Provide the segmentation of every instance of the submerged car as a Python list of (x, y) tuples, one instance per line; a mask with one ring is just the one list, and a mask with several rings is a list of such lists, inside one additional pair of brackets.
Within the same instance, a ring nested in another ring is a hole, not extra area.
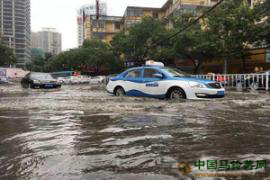
[(104, 76), (95, 76), (97, 77), (93, 77), (92, 80), (91, 78), (89, 83), (92, 84), (99, 84), (104, 82), (106, 77)]
[(0, 77), (0, 84), (8, 84), (9, 82), (8, 78), (6, 77)]
[(41, 89), (59, 88), (61, 88), (61, 83), (57, 82), (49, 73), (45, 73), (31, 72), (32, 73), (28, 73), (21, 81), (21, 84), (23, 88)]
[(225, 96), (225, 90), (219, 82), (201, 79), (193, 78), (179, 70), (166, 67), (161, 63), (151, 61), (146, 63), (146, 66), (138, 67), (129, 69), (113, 78), (112, 77), (107, 85), (107, 91), (117, 96), (121, 96), (125, 95), (129, 96), (146, 97), (160, 98), (177, 99), (177, 100), (184, 99), (193, 99), (216, 98), (221, 98)]

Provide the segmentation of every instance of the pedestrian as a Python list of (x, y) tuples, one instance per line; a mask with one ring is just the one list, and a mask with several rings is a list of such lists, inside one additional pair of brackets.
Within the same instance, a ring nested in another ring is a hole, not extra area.
[(259, 72), (259, 68), (257, 66), (254, 68), (254, 72), (257, 73)]

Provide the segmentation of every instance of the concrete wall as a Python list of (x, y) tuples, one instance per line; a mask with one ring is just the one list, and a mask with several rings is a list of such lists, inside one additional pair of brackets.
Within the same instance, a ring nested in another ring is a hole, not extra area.
[(5, 76), (11, 78), (22, 78), (28, 73), (30, 72), (28, 71), (24, 71), (23, 69), (17, 68), (0, 68), (1, 73), (2, 72), (5, 71)]

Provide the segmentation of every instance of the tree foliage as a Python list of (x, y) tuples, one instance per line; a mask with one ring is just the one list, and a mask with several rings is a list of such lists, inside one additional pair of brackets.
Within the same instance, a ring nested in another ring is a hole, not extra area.
[(31, 71), (42, 72), (46, 71), (46, 66), (49, 61), (49, 60), (52, 56), (52, 54), (50, 53), (44, 53), (40, 50), (36, 49), (32, 49), (32, 52), (31, 63), (27, 63), (26, 65), (27, 69)]
[(160, 42), (168, 36), (168, 32), (162, 22), (158, 20), (151, 17), (145, 17), (141, 22), (136, 24), (130, 28), (128, 33), (124, 33), (122, 32), (117, 34), (113, 39), (111, 44), (113, 48), (117, 55), (124, 55), (125, 59), (140, 62), (148, 58), (153, 59), (161, 59), (168, 58), (168, 56), (172, 52), (164, 46), (166, 45), (160, 46), (156, 42)]
[(44, 66), (44, 70), (52, 72), (53, 71), (75, 70), (80, 71), (89, 71), (89, 69), (94, 70), (98, 74), (102, 69), (107, 71), (111, 73), (114, 73), (122, 70), (123, 64), (114, 54), (111, 48), (111, 46), (99, 40), (95, 39), (93, 40), (86, 40), (83, 44), (83, 46), (79, 48), (73, 49), (63, 52), (56, 56), (52, 56)]
[[(144, 18), (142, 22), (130, 28), (128, 34), (120, 33), (113, 38), (112, 44), (113, 48), (118, 55), (125, 55), (125, 59), (136, 61), (149, 58), (165, 62), (168, 66), (174, 59), (191, 60), (195, 67), (196, 72), (204, 62), (214, 59), (217, 60), (228, 59), (232, 60), (241, 58), (245, 56), (248, 49), (267, 43), (269, 45), (270, 38), (269, 28), (270, 20), (261, 21), (265, 16), (269, 16), (270, 8), (270, 4), (269, 0), (264, 1), (258, 4), (252, 9), (246, 0), (225, 0), (222, 4), (198, 22), (194, 24), (184, 31), (181, 30), (187, 25), (194, 21), (197, 16), (193, 13), (186, 13), (181, 10), (173, 19), (168, 19), (174, 23), (174, 28), (170, 30), (166, 30), (165, 25), (160, 21), (149, 17)], [(208, 9), (201, 8), (196, 11), (203, 13)], [(170, 35), (181, 32), (174, 37), (169, 39)]]
[(13, 50), (6, 46), (0, 42), (0, 66), (9, 65), (15, 64), (16, 63), (16, 59), (13, 53)]
[[(174, 40), (174, 46), (175, 56), (177, 59), (184, 60), (190, 60), (192, 61), (195, 68), (194, 67), (194, 72), (197, 73), (197, 72), (201, 66), (205, 61), (210, 60), (216, 57), (217, 57), (220, 52), (220, 47), (221, 45), (217, 35), (210, 32), (205, 28), (202, 28), (202, 23), (197, 23), (190, 27), (188, 31), (185, 31), (179, 34)], [(174, 23), (175, 23), (175, 31), (179, 31), (183, 27), (184, 27), (194, 19), (194, 16), (190, 14), (182, 14), (182, 16), (177, 18)]]
[(269, 48), (270, 44), (270, 30), (269, 32), (270, 26), (270, 0), (261, 0), (259, 4), (257, 4), (254, 8), (254, 10), (257, 16), (257, 26), (259, 27), (258, 30), (259, 31), (258, 34), (257, 38), (258, 40), (256, 45), (260, 46), (261, 45), (268, 46)]
[(236, 57), (240, 57), (244, 54), (245, 50), (249, 48), (257, 41), (258, 33), (260, 31), (260, 27), (256, 23), (260, 18), (250, 6), (246, 0), (227, 0), (212, 13), (208, 18), (208, 24), (209, 32), (218, 36), (219, 41), (222, 43), (222, 48), (220, 54), (221, 56), (225, 56), (228, 58)]

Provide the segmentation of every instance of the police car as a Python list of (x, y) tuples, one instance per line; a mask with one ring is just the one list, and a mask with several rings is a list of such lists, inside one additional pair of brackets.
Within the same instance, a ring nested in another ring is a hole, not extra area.
[(163, 63), (151, 61), (147, 61), (146, 66), (131, 68), (113, 78), (110, 79), (107, 85), (107, 92), (108, 92), (117, 96), (127, 96), (146, 97), (159, 98), (178, 99), (176, 100), (185, 99), (193, 99), (216, 98), (221, 98), (225, 96), (225, 90), (220, 83), (213, 81), (201, 79), (193, 78), (186, 74), (176, 69), (165, 67)]

